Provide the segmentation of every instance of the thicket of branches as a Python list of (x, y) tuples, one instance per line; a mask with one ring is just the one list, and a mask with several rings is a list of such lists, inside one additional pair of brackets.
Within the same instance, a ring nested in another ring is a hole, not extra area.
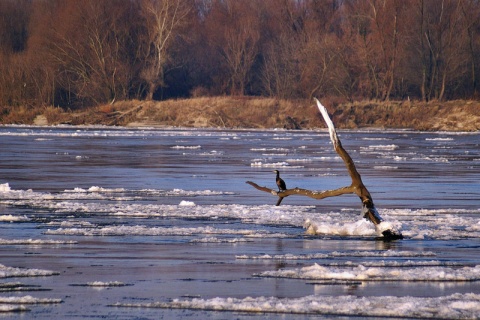
[(125, 99), (156, 99), (208, 95), (250, 95), (286, 98), (304, 98), (333, 96), (345, 99), (436, 99), (477, 98), (479, 93), (478, 71), (480, 66), (480, 4), (477, 0), (169, 0), (1, 0), (0, 5), (0, 105), (51, 105), (73, 108)]

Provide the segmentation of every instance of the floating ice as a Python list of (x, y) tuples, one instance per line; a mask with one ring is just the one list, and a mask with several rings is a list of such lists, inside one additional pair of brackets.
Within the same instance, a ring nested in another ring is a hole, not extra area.
[[(342, 257), (412, 257), (428, 257), (435, 256), (435, 253), (427, 251), (428, 252), (418, 251), (419, 252), (409, 251), (382, 250), (380, 251), (357, 251), (341, 252), (321, 253), (298, 255), (289, 254), (279, 255), (267, 255), (252, 256), (244, 255), (236, 256), (237, 259), (245, 259), (288, 260), (303, 260), (324, 259)], [(438, 265), (441, 263), (433, 261), (429, 261), (427, 265)], [(379, 264), (384, 266), (386, 264), (383, 262), (374, 262), (378, 265)], [(411, 265), (414, 263), (408, 263)]]
[(195, 206), (195, 203), (194, 202), (182, 200), (179, 204), (179, 206)]
[(15, 267), (8, 267), (4, 265), (0, 264), (0, 278), (21, 277), (27, 277), (48, 276), (57, 275), (60, 273), (56, 272), (47, 270), (35, 269), (17, 268)]
[(173, 149), (201, 149), (201, 146), (200, 145), (190, 146), (185, 146), (178, 145), (170, 147)]
[(203, 237), (205, 238), (195, 239), (194, 239), (189, 242), (194, 243), (239, 243), (250, 242), (253, 240), (249, 240), (244, 238), (226, 238), (208, 237)]
[(372, 167), (375, 169), (384, 170), (395, 170), (399, 168), (396, 166), (388, 166), (384, 165), (386, 166), (376, 166)]
[(10, 214), (8, 215), (0, 215), (0, 221), (5, 222), (20, 222), (29, 221), (30, 219), (24, 215), (22, 216), (15, 216)]
[(380, 223), (375, 225), (376, 234), (379, 236), (382, 236), (384, 231), (390, 231), (394, 233), (395, 234), (400, 234), (399, 230), (401, 227), (401, 223), (400, 223), (397, 221), (394, 222), (390, 221), (381, 221)]
[(93, 186), (88, 189), (89, 192), (123, 192), (126, 190), (123, 188), (113, 188), (115, 189), (104, 188), (97, 186)]
[(457, 293), (447, 296), (430, 298), (418, 297), (373, 296), (367, 297), (345, 296), (320, 296), (312, 295), (300, 298), (254, 297), (239, 298), (187, 299), (175, 299), (170, 302), (136, 303), (117, 303), (110, 306), (117, 307), (185, 309), (221, 311), (249, 312), (256, 313), (307, 314), (364, 317), (392, 317), (437, 319), (441, 318), (450, 319), (470, 319), (477, 318), (480, 311), (480, 295), (472, 293), (462, 294)]
[(3, 183), (5, 184), (0, 184), (0, 192), (10, 192), (11, 190), (9, 184), (10, 183)]
[(251, 167), (264, 167), (273, 168), (284, 167), (288, 167), (289, 165), (289, 163), (288, 162), (284, 162), (268, 163), (260, 161), (256, 161), (258, 162), (253, 162), (251, 163)]
[(35, 239), (1, 239), (0, 237), (0, 245), (32, 245), (36, 246), (43, 245), (63, 245), (68, 244), (66, 245), (76, 244), (79, 242), (75, 241), (52, 240), (48, 239), (49, 240)]
[(85, 228), (61, 228), (54, 230), (48, 230), (43, 233), (50, 235), (70, 235), (93, 236), (120, 236), (131, 235), (154, 236), (188, 236), (206, 234), (217, 234), (240, 235), (247, 235), (256, 236), (257, 234), (264, 235), (268, 235), (269, 232), (262, 230), (240, 229), (227, 229), (215, 228), (210, 226), (204, 227), (194, 227), (190, 228), (174, 227), (157, 227), (135, 226), (105, 226), (107, 227)]
[(52, 304), (63, 303), (62, 299), (44, 298), (36, 298), (31, 296), (15, 297), (17, 296), (11, 297), (4, 297), (0, 296), (0, 303), (5, 304)]
[(346, 221), (330, 223), (326, 222), (314, 222), (307, 218), (304, 225), (307, 234), (312, 235), (326, 235), (349, 236), (375, 236), (376, 232), (374, 226), (369, 222), (363, 219), (361, 220), (350, 222), (344, 222)]
[[(380, 235), (384, 224), (387, 229), (392, 227), (401, 231), (405, 238), (416, 239), (471, 239), (480, 238), (480, 225), (478, 221), (479, 209), (452, 209), (448, 208), (438, 209), (382, 209), (381, 214), (385, 221), (376, 229), (374, 225), (362, 218), (356, 210), (341, 210), (330, 212), (317, 212), (317, 208), (310, 206), (295, 206), (283, 205), (279, 207), (269, 205), (253, 206), (232, 204), (204, 205), (186, 206), (189, 201), (174, 205), (160, 205), (142, 201), (138, 202), (131, 200), (163, 197), (188, 197), (230, 195), (235, 193), (222, 191), (204, 190), (186, 190), (180, 189), (164, 190), (152, 189), (130, 190), (119, 188), (106, 189), (94, 186), (87, 189), (75, 189), (57, 193), (37, 192), (30, 190), (12, 190), (6, 182), (0, 185), (0, 204), (15, 207), (28, 207), (34, 209), (25, 220), (25, 216), (5, 215), (4, 221), (35, 221), (35, 214), (44, 215), (46, 210), (51, 214), (70, 214), (94, 216), (131, 217), (171, 217), (193, 219), (216, 219), (220, 218), (237, 219), (245, 223), (264, 225), (286, 225), (305, 229), (305, 234), (324, 236), (351, 236), (370, 237)], [(91, 228), (92, 226), (75, 225), (79, 228)]]
[[(6, 183), (3, 188), (5, 191), (1, 191), (2, 187), (0, 187), (0, 203), (5, 203), (15, 205), (28, 205), (37, 203), (40, 204), (42, 200), (102, 200), (125, 201), (130, 201), (138, 199), (148, 196), (205, 196), (228, 195), (235, 194), (232, 192), (224, 191), (202, 190), (196, 190), (190, 191), (181, 189), (163, 190), (153, 189), (127, 190), (123, 188), (105, 188), (94, 186), (87, 189), (77, 187), (73, 189), (69, 189), (65, 190), (61, 193), (49, 193), (35, 192), (31, 190), (24, 191), (22, 190), (12, 190)], [(17, 200), (28, 200), (25, 202), (20, 202)], [(132, 195), (126, 197), (124, 194)]]
[(286, 148), (252, 148), (249, 150), (254, 151), (263, 151), (261, 152), (270, 151), (278, 151), (287, 152), (290, 150)]
[(397, 145), (391, 144), (393, 145), (373, 145), (366, 147), (360, 147), (360, 150), (364, 151), (371, 150), (385, 150), (392, 151), (398, 149), (398, 145)]
[(311, 162), (314, 160), (310, 158), (299, 158), (297, 159), (286, 159), (287, 162)]
[(440, 138), (425, 138), (426, 141), (452, 141), (455, 139), (451, 138), (442, 138), (438, 137)]
[(365, 267), (363, 264), (353, 268), (345, 267), (336, 267), (322, 266), (315, 263), (314, 265), (296, 269), (287, 269), (275, 271), (266, 271), (259, 274), (262, 277), (289, 278), (296, 279), (319, 280), (346, 280), (369, 281), (480, 281), (480, 265), (473, 267), (454, 268), (444, 267), (420, 267), (396, 269), (390, 269), (375, 267)]
[(430, 257), (435, 256), (435, 253), (430, 251), (403, 251), (389, 250), (385, 251), (384, 249), (379, 251), (352, 251), (338, 252), (336, 251), (329, 253), (330, 256), (335, 257)]
[(31, 310), (22, 305), (7, 305), (3, 304), (1, 305), (0, 306), (0, 313), (5, 313), (22, 312), (29, 311)]
[(191, 191), (180, 189), (175, 189), (165, 192), (166, 197), (167, 196), (207, 196), (233, 194), (232, 192), (215, 191), (209, 190), (195, 191)]

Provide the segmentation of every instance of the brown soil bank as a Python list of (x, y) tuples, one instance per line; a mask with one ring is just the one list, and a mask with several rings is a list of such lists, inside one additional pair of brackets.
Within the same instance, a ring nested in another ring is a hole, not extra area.
[[(66, 112), (58, 108), (49, 107), (38, 109), (14, 108), (3, 108), (0, 113), (0, 122), (4, 124), (16, 123), (50, 125), (66, 123), (74, 125), (96, 124), (126, 126), (153, 126), (244, 128), (268, 128), (309, 129), (326, 127), (313, 101), (300, 100), (296, 101), (270, 98), (242, 97), (205, 97), (180, 100), (154, 101), (123, 101), (78, 111)], [(323, 101), (338, 128), (360, 128), (367, 127), (390, 128), (409, 128), (417, 130), (446, 131), (480, 131), (480, 101), (471, 101), (457, 100), (444, 102), (423, 102), (399, 101), (380, 102), (370, 101), (340, 104), (334, 104), (327, 101)]]

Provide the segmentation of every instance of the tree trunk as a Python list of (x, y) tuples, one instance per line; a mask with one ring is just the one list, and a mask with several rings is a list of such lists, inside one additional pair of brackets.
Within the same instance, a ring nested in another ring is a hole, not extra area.
[(148, 90), (145, 98), (148, 102), (149, 101), (153, 100), (153, 96), (157, 86), (156, 85), (153, 81), (150, 81), (148, 84)]
[(352, 159), (343, 147), (340, 140), (337, 135), (336, 130), (331, 120), (325, 107), (315, 98), (318, 107), (328, 127), (330, 138), (338, 155), (342, 158), (346, 166), (352, 181), (351, 185), (333, 190), (319, 191), (314, 191), (306, 189), (297, 188), (284, 190), (279, 192), (273, 189), (262, 187), (255, 183), (250, 181), (245, 182), (258, 190), (270, 193), (275, 196), (279, 197), (276, 205), (279, 206), (284, 198), (291, 195), (301, 195), (316, 199), (323, 199), (329, 197), (337, 196), (345, 194), (356, 194), (360, 199), (362, 203), (362, 211), (363, 217), (373, 223), (376, 227), (378, 232), (382, 234), (384, 239), (392, 240), (393, 239), (402, 239), (403, 237), (400, 232), (389, 227), (383, 230), (380, 226), (383, 221), (376, 209), (371, 196), (368, 190), (363, 183), (360, 175), (358, 172)]

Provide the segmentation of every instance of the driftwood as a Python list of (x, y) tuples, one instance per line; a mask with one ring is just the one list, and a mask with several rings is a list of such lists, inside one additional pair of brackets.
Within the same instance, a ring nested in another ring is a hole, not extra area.
[[(350, 186), (339, 188), (334, 190), (316, 191), (305, 189), (297, 188), (278, 191), (265, 187), (260, 186), (254, 182), (248, 181), (246, 183), (261, 191), (266, 192), (278, 197), (277, 206), (281, 204), (282, 200), (286, 197), (292, 195), (298, 195), (305, 196), (316, 199), (322, 199), (347, 194), (356, 194), (360, 199), (362, 203), (362, 215), (376, 226), (383, 222), (375, 207), (370, 193), (363, 183), (360, 174), (359, 174), (351, 157), (343, 147), (340, 140), (337, 135), (334, 125), (330, 118), (326, 109), (319, 100), (315, 99), (318, 107), (328, 127), (330, 138), (337, 153), (342, 159), (346, 166), (352, 181)], [(384, 237), (390, 239), (400, 239), (404, 237), (399, 232), (389, 229), (381, 231)]]

